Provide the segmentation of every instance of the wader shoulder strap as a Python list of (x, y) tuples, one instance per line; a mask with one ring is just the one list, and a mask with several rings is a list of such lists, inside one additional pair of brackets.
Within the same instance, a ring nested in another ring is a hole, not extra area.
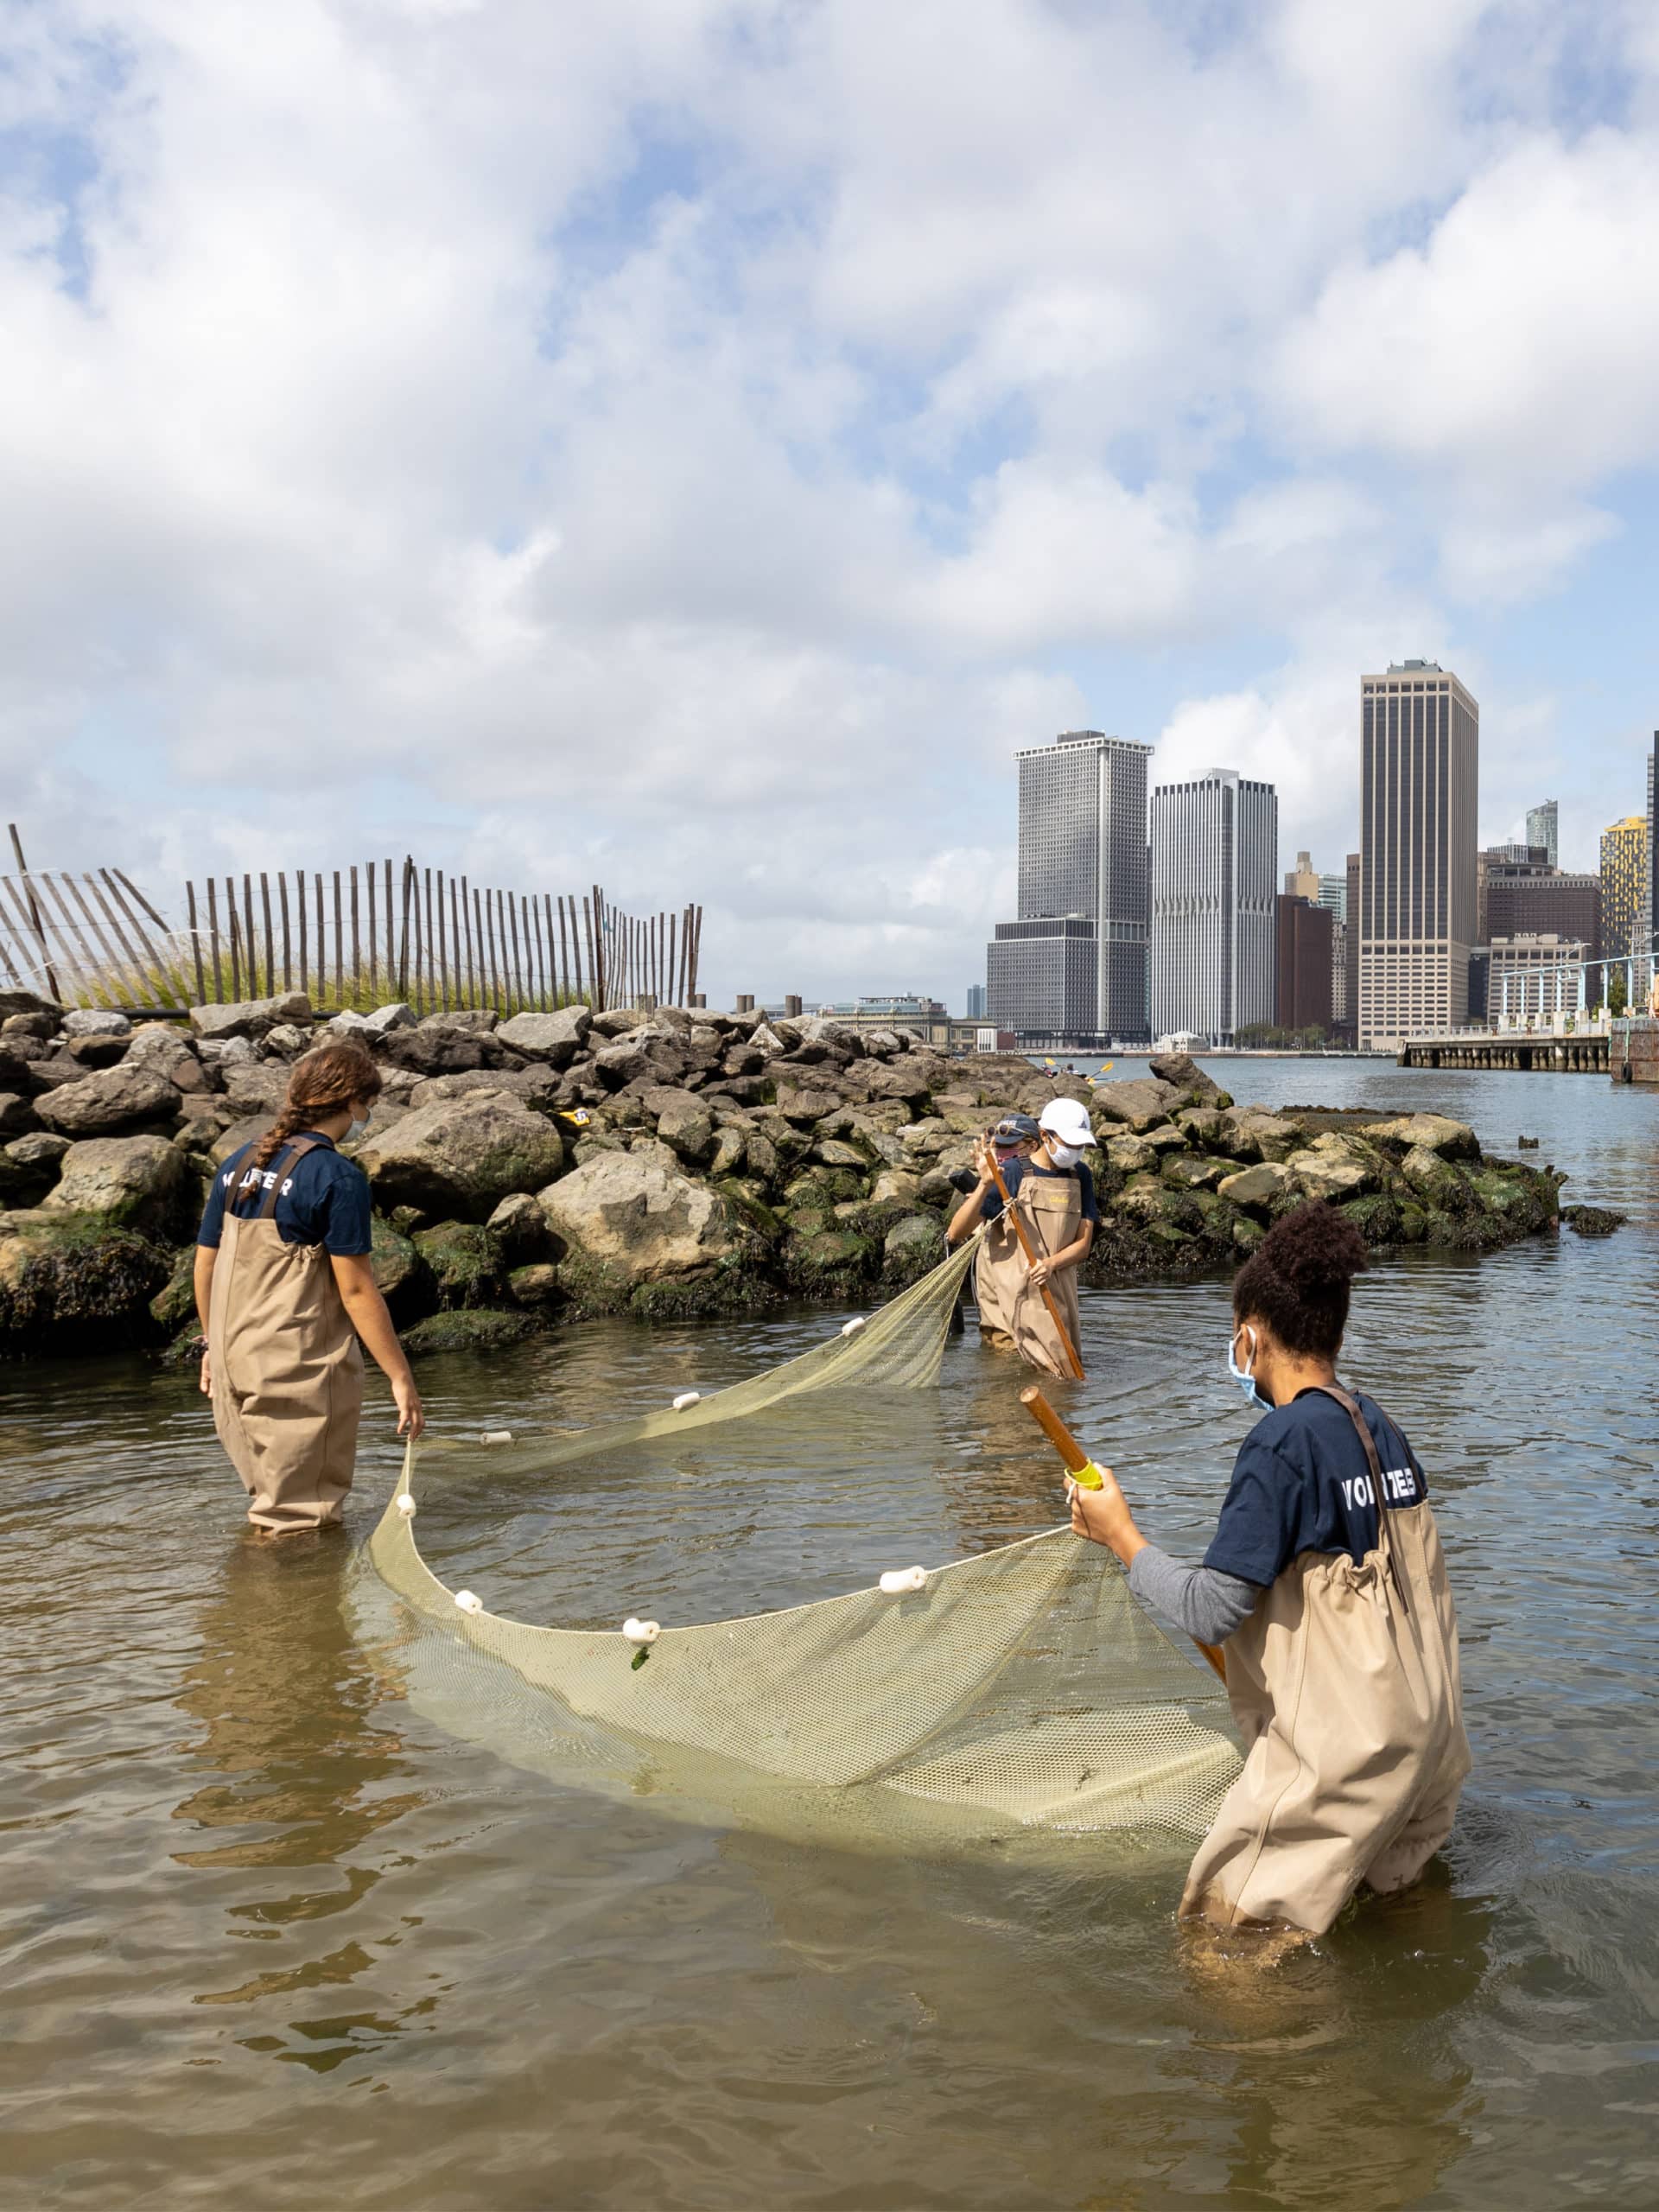
[(1344, 1408), (1351, 1418), (1363, 1450), (1370, 1478), (1377, 1517), (1379, 1549), (1382, 1552), (1387, 1567), (1406, 1611), (1410, 1610), (1402, 1579), (1395, 1563), (1389, 1531), (1389, 1507), (1386, 1500), (1383, 1474), (1376, 1443), (1357, 1399), (1339, 1385), (1313, 1386)]
[(253, 1215), (245, 1217), (254, 1219), (272, 1219), (283, 1179), (302, 1157), (313, 1149), (326, 1148), (317, 1138), (302, 1137), (285, 1142), (273, 1156), (266, 1173), (271, 1179), (262, 1202)]

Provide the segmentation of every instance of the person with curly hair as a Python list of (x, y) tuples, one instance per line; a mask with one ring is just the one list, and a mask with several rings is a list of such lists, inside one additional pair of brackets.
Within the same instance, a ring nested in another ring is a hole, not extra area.
[(1189, 1872), (1179, 1912), (1219, 1924), (1324, 1932), (1362, 1884), (1384, 1893), (1414, 1883), (1449, 1834), (1471, 1757), (1463, 1724), (1457, 1618), (1423, 1471), (1402, 1431), (1369, 1395), (1345, 1389), (1336, 1377), (1353, 1279), (1366, 1265), (1365, 1246), (1353, 1225), (1331, 1205), (1315, 1201), (1281, 1219), (1235, 1278), (1229, 1370), (1262, 1416), (1243, 1443), (1203, 1564), (1183, 1567), (1146, 1541), (1109, 1471), (1100, 1490), (1070, 1489), (1073, 1529), (1109, 1548), (1128, 1569), (1131, 1588), (1198, 1640), (1223, 1646), (1228, 1693), (1245, 1750), (1244, 1763)]
[(361, 1168), (339, 1154), (338, 1141), (365, 1122), (382, 1085), (378, 1068), (364, 1046), (347, 1040), (312, 1050), (293, 1065), (285, 1103), (270, 1129), (232, 1155), (215, 1177), (198, 1235), (194, 1294), (204, 1338), (200, 1388), (212, 1398), (216, 1429), (249, 1495), (248, 1519), (264, 1535), (278, 1536), (335, 1525), (353, 1476), (366, 1346), (391, 1382), (401, 1434), (418, 1438), (425, 1422), (419, 1392), (371, 1268), (372, 1229), (369, 1183)]

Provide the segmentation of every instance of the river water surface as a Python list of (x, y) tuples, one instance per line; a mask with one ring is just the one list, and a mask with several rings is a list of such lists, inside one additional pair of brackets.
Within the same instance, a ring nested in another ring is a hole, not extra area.
[[(1410, 1897), (1361, 1907), (1324, 1941), (1272, 1970), (1195, 1948), (1173, 1922), (1185, 1849), (1172, 1840), (1072, 1839), (1032, 1859), (855, 1845), (679, 1801), (647, 1765), (620, 1780), (550, 1721), (543, 1749), (491, 1745), (410, 1685), (385, 1637), (370, 1637), (345, 1541), (255, 1548), (193, 1382), (138, 1357), (0, 1369), (0, 1533), (5, 1541), (0, 2202), (22, 2207), (451, 2208), (1324, 2208), (1659, 2206), (1659, 1098), (1586, 1077), (1405, 1073), (1373, 1062), (1218, 1062), (1240, 1100), (1436, 1107), (1472, 1121), (1494, 1151), (1535, 1133), (1577, 1195), (1630, 1215), (1611, 1241), (1548, 1237), (1478, 1262), (1402, 1258), (1360, 1284), (1345, 1369), (1401, 1419), (1428, 1469), (1461, 1611), (1473, 1777), (1446, 1858)], [(434, 1567), (521, 1619), (613, 1624), (626, 1610), (702, 1620), (829, 1594), (1051, 1526), (1061, 1513), (1053, 1458), (1011, 1404), (1019, 1374), (958, 1338), (938, 1391), (703, 1433), (696, 1452), (451, 1488), (420, 1526)], [(1249, 1416), (1226, 1375), (1227, 1289), (1221, 1282), (1084, 1294), (1085, 1384), (1067, 1407), (1160, 1541), (1197, 1555)], [(793, 1310), (721, 1330), (594, 1325), (494, 1359), (436, 1361), (422, 1372), (436, 1429), (577, 1426), (737, 1379), (818, 1341), (840, 1317)], [(374, 1399), (351, 1522), (365, 1535), (397, 1470), (383, 1391)]]

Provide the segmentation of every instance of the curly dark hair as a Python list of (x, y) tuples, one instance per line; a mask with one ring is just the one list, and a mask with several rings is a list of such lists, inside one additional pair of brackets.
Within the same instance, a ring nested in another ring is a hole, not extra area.
[(248, 1159), (249, 1171), (266, 1169), (272, 1157), (290, 1137), (356, 1101), (372, 1103), (380, 1094), (383, 1077), (366, 1048), (349, 1039), (314, 1049), (295, 1063), (290, 1073), (286, 1099), (272, 1127), (256, 1141)]
[(1280, 1220), (1235, 1277), (1232, 1304), (1236, 1320), (1263, 1323), (1288, 1352), (1335, 1358), (1348, 1320), (1351, 1279), (1367, 1268), (1365, 1243), (1351, 1223), (1325, 1201), (1309, 1201)]

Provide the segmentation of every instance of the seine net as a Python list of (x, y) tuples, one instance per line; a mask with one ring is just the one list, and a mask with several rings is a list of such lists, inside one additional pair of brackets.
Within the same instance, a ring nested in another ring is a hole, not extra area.
[(415, 1541), (420, 1487), (428, 1465), (440, 1474), (480, 1453), (491, 1471), (532, 1474), (696, 1427), (753, 1417), (802, 1392), (925, 1387), (937, 1380), (952, 1309), (973, 1249), (970, 1244), (867, 1321), (799, 1357), (693, 1404), (569, 1435), (416, 1447), (367, 1548), (372, 1568), (403, 1603), (570, 1714), (636, 1744), (680, 1748), (806, 1794), (830, 1792), (954, 1808), (981, 1829), (1158, 1827), (1202, 1833), (1239, 1766), (1224, 1691), (1211, 1672), (1143, 1612), (1111, 1555), (1060, 1529), (849, 1594), (742, 1618), (687, 1625), (629, 1623), (632, 1632), (538, 1626), (495, 1615), (431, 1573)]

